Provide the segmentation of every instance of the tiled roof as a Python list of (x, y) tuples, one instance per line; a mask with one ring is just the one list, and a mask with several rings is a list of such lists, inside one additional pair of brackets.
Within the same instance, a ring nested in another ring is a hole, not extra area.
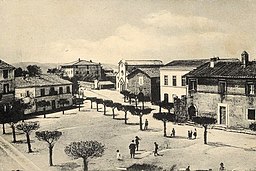
[(0, 69), (13, 68), (14, 70), (15, 67), (7, 63), (2, 60), (0, 60)]
[(42, 75), (35, 77), (25, 77), (27, 78), (21, 77), (16, 77), (15, 80), (15, 84), (17, 88), (32, 87), (50, 86), (56, 85), (60, 85), (73, 84), (70, 81), (66, 80), (63, 79), (56, 75), (52, 74), (44, 74), (46, 75)]
[(163, 62), (160, 60), (125, 60), (125, 63), (128, 65), (163, 65)]
[(160, 73), (159, 69), (153, 68), (138, 68), (134, 70), (130, 73), (129, 73), (128, 77), (134, 74), (136, 73), (134, 72), (141, 72), (145, 74), (151, 78), (160, 77)]
[(91, 61), (81, 60), (79, 58), (79, 60), (72, 62), (61, 65), (64, 66), (78, 66), (81, 65), (79, 66), (84, 65), (98, 65), (100, 64)]
[(170, 62), (165, 65), (167, 68), (167, 66), (178, 67), (197, 67), (209, 61), (209, 59), (195, 59), (191, 60), (174, 60)]
[(204, 64), (192, 71), (187, 74), (186, 75), (186, 76), (191, 77), (201, 77), (228, 78), (256, 78), (256, 61), (253, 61), (249, 62), (247, 66), (245, 68), (242, 64), (242, 62), (238, 61), (217, 61), (214, 66), (214, 67), (211, 68), (210, 66), (210, 62)]

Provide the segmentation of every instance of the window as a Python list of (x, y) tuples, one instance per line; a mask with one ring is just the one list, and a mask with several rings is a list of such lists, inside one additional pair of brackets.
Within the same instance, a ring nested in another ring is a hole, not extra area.
[(226, 82), (224, 81), (220, 81), (219, 84), (219, 90), (218, 90), (220, 94), (225, 94), (226, 92)]
[(45, 96), (45, 89), (40, 89), (40, 92), (41, 96)]
[(255, 93), (255, 87), (253, 83), (247, 83), (245, 88), (246, 94), (247, 95), (254, 95)]
[(26, 91), (26, 97), (29, 97), (30, 95), (29, 91)]
[(63, 87), (59, 87), (59, 94), (63, 94)]
[(196, 79), (190, 79), (189, 82), (189, 87), (188, 87), (190, 91), (197, 91), (197, 83)]
[(255, 109), (248, 109), (248, 120), (255, 120)]
[(164, 93), (164, 102), (169, 102), (169, 98), (167, 93)]
[(184, 77), (182, 77), (182, 81), (181, 85), (184, 86), (186, 86), (186, 78)]
[(89, 71), (87, 71), (87, 74), (89, 74)]
[(121, 71), (121, 76), (123, 76), (124, 75), (124, 71)]
[(8, 78), (8, 70), (3, 70), (3, 78), (6, 79)]
[(70, 87), (68, 85), (66, 88), (66, 92), (69, 93), (70, 93)]
[(164, 85), (168, 85), (168, 76), (166, 75), (164, 75)]
[(4, 87), (4, 93), (9, 93), (9, 84), (4, 84), (3, 89)]
[(143, 77), (139, 77), (139, 85), (143, 85)]
[(177, 86), (177, 80), (176, 76), (172, 76), (172, 78), (173, 86)]
[(76, 70), (76, 74), (79, 74), (78, 70), (77, 72)]

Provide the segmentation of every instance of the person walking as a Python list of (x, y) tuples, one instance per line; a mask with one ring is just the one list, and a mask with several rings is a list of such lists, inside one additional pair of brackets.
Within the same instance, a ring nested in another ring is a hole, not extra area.
[(136, 147), (133, 139), (129, 146), (131, 158), (134, 158), (135, 156), (135, 151)]
[(171, 137), (175, 137), (175, 129), (173, 128), (172, 130)]
[(226, 170), (224, 166), (224, 162), (223, 164), (221, 161), (219, 171), (225, 171)]
[(137, 152), (139, 148), (139, 141), (141, 140), (137, 135), (135, 138), (135, 141)]
[(197, 132), (196, 127), (193, 134), (194, 135), (194, 139), (196, 139), (197, 135)]
[(154, 147), (155, 145), (154, 152), (154, 156), (160, 155), (158, 153), (158, 149), (159, 149), (158, 145), (155, 141), (154, 143)]
[(148, 120), (146, 119), (145, 121), (144, 130), (147, 130), (148, 128)]

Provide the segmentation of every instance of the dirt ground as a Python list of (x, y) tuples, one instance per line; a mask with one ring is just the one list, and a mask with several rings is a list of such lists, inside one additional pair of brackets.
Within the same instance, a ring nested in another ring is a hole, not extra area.
[[(140, 132), (138, 123), (139, 118), (128, 113), (128, 124), (124, 125), (124, 112), (120, 111), (116, 111), (117, 114), (116, 119), (112, 119), (111, 111), (108, 107), (107, 115), (103, 116), (103, 106), (99, 104), (101, 112), (97, 112), (95, 108), (90, 109), (90, 102), (86, 100), (84, 105), (80, 112), (76, 109), (65, 111), (64, 115), (60, 112), (48, 114), (46, 119), (41, 115), (29, 120), (40, 121), (40, 130), (58, 130), (63, 132), (62, 136), (55, 145), (53, 158), (55, 163), (53, 167), (48, 167), (48, 150), (47, 143), (39, 141), (34, 137), (34, 131), (31, 135), (33, 153), (27, 153), (26, 135), (17, 132), (17, 139), (19, 142), (13, 145), (39, 167), (43, 170), (55, 171), (82, 170), (82, 159), (75, 160), (69, 157), (65, 154), (64, 149), (70, 142), (75, 141), (97, 140), (105, 145), (105, 151), (102, 157), (89, 160), (89, 170), (116, 170), (120, 167), (127, 167), (135, 163), (151, 163), (162, 167), (169, 170), (173, 165), (177, 169), (185, 168), (190, 165), (191, 170), (202, 169), (209, 169), (218, 170), (220, 162), (223, 162), (225, 167), (229, 170), (256, 170), (255, 162), (256, 146), (256, 137), (252, 135), (241, 134), (211, 129), (208, 132), (208, 145), (203, 145), (203, 129), (197, 126), (198, 137), (194, 140), (187, 140), (187, 130), (194, 130), (193, 126), (175, 125), (172, 122), (167, 124), (167, 132), (169, 136), (171, 128), (175, 128), (177, 137), (173, 138), (163, 137), (163, 123), (152, 118), (152, 113), (143, 117), (143, 121), (147, 118), (149, 121), (149, 130)], [(113, 91), (106, 91), (85, 92), (87, 96), (95, 96), (112, 99), (119, 102), (123, 101), (121, 95)], [(135, 136), (139, 136), (141, 138), (139, 150), (136, 155), (136, 159), (130, 159), (128, 145)], [(0, 150), (1, 155), (0, 162), (2, 166), (11, 165), (15, 168), (20, 168), (17, 164), (12, 164), (12, 159), (7, 157), (3, 160), (2, 156), (7, 156)], [(153, 156), (154, 142), (157, 142), (160, 146), (160, 156)], [(116, 151), (118, 148), (123, 156), (123, 161), (116, 161)], [(2, 136), (11, 143), (11, 134)], [(11, 128), (7, 128), (7, 132), (11, 132)], [(150, 103), (145, 105), (152, 107)]]

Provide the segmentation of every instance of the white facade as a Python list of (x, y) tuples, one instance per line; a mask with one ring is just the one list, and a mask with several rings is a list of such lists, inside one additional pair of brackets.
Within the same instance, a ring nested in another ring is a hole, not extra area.
[(126, 76), (127, 76), (126, 66), (125, 64), (125, 60), (121, 60), (119, 63), (118, 70), (118, 72), (116, 76), (116, 89), (119, 91), (126, 90), (127, 88), (128, 80)]
[(74, 72), (73, 68), (63, 68), (64, 72), (64, 75), (70, 77), (68, 78), (72, 78), (74, 76)]
[(160, 98), (162, 102), (164, 100), (167, 99), (169, 103), (170, 102), (174, 102), (174, 97), (179, 97), (180, 99), (182, 95), (187, 95), (187, 88), (186, 84), (185, 79), (182, 79), (182, 76), (188, 73), (191, 70), (173, 68), (169, 67), (162, 67), (164, 68), (160, 68)]

